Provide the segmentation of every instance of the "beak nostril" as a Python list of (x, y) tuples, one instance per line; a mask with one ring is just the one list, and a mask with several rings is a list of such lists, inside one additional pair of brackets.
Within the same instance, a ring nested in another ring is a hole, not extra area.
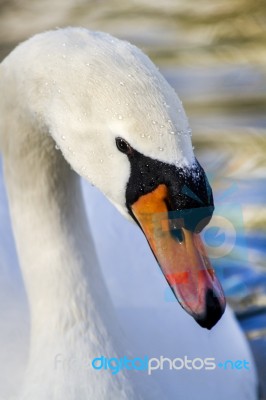
[(184, 239), (185, 239), (183, 234), (182, 229), (181, 229), (177, 227), (173, 226), (171, 229), (171, 234), (174, 238), (174, 239), (178, 240), (178, 241), (181, 245), (184, 241)]

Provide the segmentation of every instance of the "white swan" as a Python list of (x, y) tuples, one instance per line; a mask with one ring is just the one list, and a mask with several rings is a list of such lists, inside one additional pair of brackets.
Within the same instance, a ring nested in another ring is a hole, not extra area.
[[(108, 357), (124, 356), (126, 345), (123, 341), (113, 308), (100, 271), (95, 248), (104, 263), (106, 241), (93, 243), (88, 225), (77, 172), (99, 188), (125, 217), (138, 220), (165, 275), (182, 305), (202, 326), (211, 328), (222, 315), (224, 306), (223, 294), (207, 260), (201, 254), (201, 244), (191, 232), (204, 219), (205, 225), (212, 214), (212, 197), (204, 172), (194, 158), (186, 115), (179, 99), (147, 57), (134, 46), (105, 34), (90, 32), (84, 29), (68, 28), (38, 35), (17, 47), (2, 63), (0, 69), (0, 147), (3, 153), (3, 163), (14, 235), (31, 312), (31, 339), (28, 365), (23, 387), (17, 398), (30, 400), (55, 399), (156, 399), (169, 398), (169, 394), (178, 398), (256, 399), (256, 376), (251, 356), (242, 335), (229, 310), (211, 333), (202, 329), (176, 304), (160, 302), (161, 312), (156, 324), (166, 327), (161, 333), (153, 331), (154, 341), (147, 337), (137, 355), (170, 356), (215, 357), (217, 361), (245, 359), (250, 361), (250, 370), (230, 371), (217, 368), (213, 371), (161, 371), (155, 375), (158, 382), (164, 377), (166, 386), (170, 383), (171, 392), (161, 384), (159, 390), (144, 373), (135, 374), (122, 371), (113, 376), (109, 371), (96, 371), (91, 368), (54, 368), (58, 355), (66, 360), (90, 360), (101, 355)], [(107, 223), (96, 209), (105, 201), (92, 191), (88, 213), (97, 225), (92, 227), (96, 237)], [(123, 231), (138, 237), (135, 230), (120, 220), (115, 211), (110, 209), (122, 230), (111, 239), (118, 240), (119, 251), (126, 252), (131, 244), (131, 238), (119, 237)], [(181, 211), (172, 217), (173, 230), (169, 232), (168, 209)], [(138, 326), (132, 325), (136, 330), (131, 340), (141, 341), (140, 333), (147, 334)], [(134, 315), (126, 320), (128, 328), (138, 318)], [(189, 277), (184, 271), (187, 261), (192, 269)], [(146, 219), (150, 216), (164, 216), (159, 221)], [(137, 384), (146, 378), (150, 388)], [(181, 217), (186, 229), (178, 225)], [(128, 268), (132, 262), (129, 258), (124, 268)], [(148, 273), (144, 264), (142, 274)], [(192, 218), (186, 213), (189, 208)], [(158, 274), (158, 282), (163, 282)]]

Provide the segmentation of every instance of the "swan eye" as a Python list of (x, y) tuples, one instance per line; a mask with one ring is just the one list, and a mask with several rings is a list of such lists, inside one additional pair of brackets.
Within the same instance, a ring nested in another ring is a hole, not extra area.
[(132, 149), (130, 145), (123, 139), (118, 137), (117, 139), (116, 137), (116, 145), (119, 151), (121, 151), (123, 153), (127, 154), (131, 153)]

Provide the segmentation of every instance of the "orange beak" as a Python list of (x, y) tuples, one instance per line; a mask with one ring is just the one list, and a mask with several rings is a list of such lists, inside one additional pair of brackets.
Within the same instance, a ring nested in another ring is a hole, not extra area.
[(171, 219), (167, 206), (168, 194), (168, 190), (166, 184), (160, 184), (156, 189), (149, 193), (140, 197), (131, 207), (132, 212), (141, 227), (165, 277), (177, 299), (183, 308), (202, 326), (211, 329), (221, 317), (225, 308), (225, 299), (223, 291), (209, 260), (204, 248), (200, 235), (184, 228), (183, 218)]

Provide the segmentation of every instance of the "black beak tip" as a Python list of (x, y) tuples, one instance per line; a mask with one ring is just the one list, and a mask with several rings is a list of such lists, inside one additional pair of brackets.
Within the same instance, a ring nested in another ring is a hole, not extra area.
[(225, 310), (225, 302), (221, 303), (218, 298), (215, 294), (210, 288), (206, 293), (206, 311), (204, 314), (194, 316), (195, 321), (202, 327), (211, 330), (221, 318)]

